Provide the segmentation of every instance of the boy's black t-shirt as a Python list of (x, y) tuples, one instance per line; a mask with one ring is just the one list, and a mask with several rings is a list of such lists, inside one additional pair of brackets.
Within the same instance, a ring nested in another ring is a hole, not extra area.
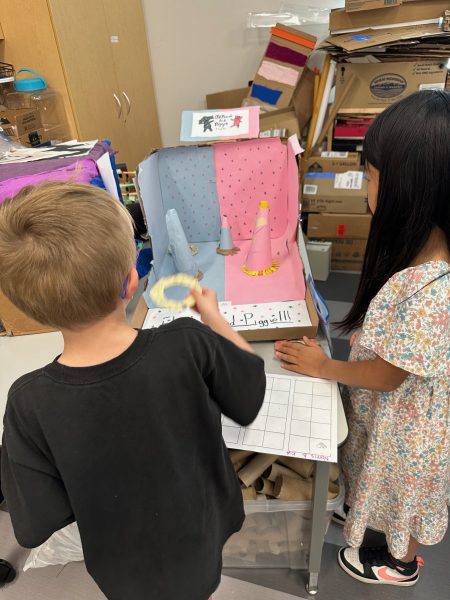
[(229, 536), (240, 528), (244, 517), (240, 487), (228, 457), (221, 433), (221, 413), (245, 426), (254, 420), (262, 404), (265, 390), (264, 362), (260, 358), (244, 351), (193, 319), (180, 319), (157, 329), (139, 331), (134, 343), (119, 357), (97, 366), (77, 368), (67, 367), (55, 362), (18, 380), (11, 388), (4, 423), (2, 483), (18, 541), (25, 547), (36, 547), (49, 538), (53, 532), (76, 520), (80, 530), (87, 569), (109, 600), (206, 600), (219, 584), (222, 546)]

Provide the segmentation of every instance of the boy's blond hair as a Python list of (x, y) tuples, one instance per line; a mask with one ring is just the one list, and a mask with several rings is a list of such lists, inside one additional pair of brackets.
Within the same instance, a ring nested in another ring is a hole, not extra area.
[(116, 309), (127, 274), (134, 265), (136, 256), (131, 217), (121, 203), (106, 192), (93, 186), (74, 183), (51, 182), (25, 188), (18, 195), (0, 205), (0, 290), (22, 311), (39, 322), (58, 328), (75, 329), (105, 317)]

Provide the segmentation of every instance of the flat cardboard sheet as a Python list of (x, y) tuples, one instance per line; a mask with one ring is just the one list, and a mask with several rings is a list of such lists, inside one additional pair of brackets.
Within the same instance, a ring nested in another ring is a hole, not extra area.
[(244, 99), (248, 95), (250, 88), (248, 87), (224, 91), (206, 95), (207, 109), (223, 109), (240, 107)]
[(428, 25), (414, 25), (406, 27), (402, 27), (374, 30), (376, 29), (366, 29), (357, 33), (353, 32), (340, 35), (329, 36), (324, 43), (324, 47), (331, 45), (342, 49), (348, 52), (363, 50), (373, 47), (392, 44), (398, 42), (412, 39), (439, 36), (443, 34), (442, 30), (437, 23)]
[(384, 9), (380, 9), (367, 11), (349, 12), (344, 9), (336, 9), (331, 11), (330, 16), (330, 30), (333, 34), (342, 31), (355, 31), (371, 27), (374, 28), (393, 27), (408, 24), (430, 24), (430, 21), (437, 22), (444, 12), (449, 6), (448, 0), (427, 0), (404, 3), (397, 6), (391, 7), (388, 13)]

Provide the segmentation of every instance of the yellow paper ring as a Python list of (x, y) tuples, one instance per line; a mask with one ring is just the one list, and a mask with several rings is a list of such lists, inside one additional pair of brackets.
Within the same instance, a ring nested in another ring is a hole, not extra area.
[(183, 273), (179, 273), (174, 275), (162, 278), (154, 285), (150, 291), (150, 297), (157, 307), (166, 308), (176, 311), (179, 311), (184, 309), (193, 307), (195, 304), (195, 300), (191, 294), (188, 294), (184, 299), (180, 300), (169, 299), (166, 295), (165, 292), (167, 288), (175, 286), (185, 287), (191, 289), (201, 290), (201, 286), (196, 278)]

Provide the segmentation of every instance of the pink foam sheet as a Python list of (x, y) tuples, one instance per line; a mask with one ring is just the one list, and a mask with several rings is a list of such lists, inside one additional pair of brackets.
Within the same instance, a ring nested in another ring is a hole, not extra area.
[[(296, 240), (298, 220), (298, 169), (293, 150), (276, 138), (229, 143), (215, 144), (214, 151), (217, 188), (221, 214), (228, 217), (235, 245), (241, 249), (237, 255), (225, 257), (225, 299), (235, 304), (239, 304), (301, 300), (305, 298), (305, 284), (303, 274), (303, 267)], [(250, 246), (260, 200), (267, 200), (269, 204), (272, 256), (280, 265), (276, 272), (258, 277), (247, 276), (242, 270)]]

